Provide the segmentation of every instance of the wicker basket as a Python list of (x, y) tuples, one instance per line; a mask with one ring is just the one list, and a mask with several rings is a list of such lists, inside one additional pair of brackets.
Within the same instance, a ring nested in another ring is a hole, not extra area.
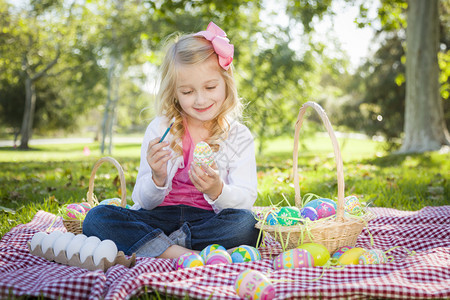
[[(93, 193), (94, 189), (94, 185), (95, 175), (98, 168), (105, 162), (111, 162), (117, 169), (119, 173), (120, 184), (121, 192), (121, 206), (124, 207), (126, 206), (126, 183), (123, 170), (120, 164), (114, 158), (110, 157), (103, 157), (98, 160), (95, 164), (93, 168), (89, 182), (89, 187), (87, 197), (87, 202), (93, 207), (98, 204), (94, 199), (94, 195)], [(67, 220), (63, 219), (63, 223), (68, 232), (71, 232), (75, 234), (79, 234), (82, 233), (82, 225), (83, 221), (79, 220)]]
[(360, 217), (355, 217), (348, 215), (344, 216), (344, 183), (343, 164), (337, 140), (328, 118), (321, 106), (314, 102), (306, 102), (300, 109), (295, 128), (294, 146), (293, 155), (293, 169), (295, 196), (295, 205), (299, 208), (303, 207), (300, 192), (298, 168), (298, 151), (299, 133), (303, 122), (303, 118), (307, 108), (312, 107), (320, 116), (328, 132), (332, 142), (337, 170), (338, 199), (337, 204), (336, 218), (324, 218), (313, 222), (309, 222), (305, 225), (299, 223), (291, 226), (273, 225), (264, 224), (264, 220), (257, 223), (255, 227), (271, 234), (282, 246), (284, 250), (295, 248), (304, 243), (314, 242), (322, 244), (332, 253), (340, 247), (345, 246), (354, 246), (358, 236), (369, 221), (375, 217), (371, 212), (366, 212)]

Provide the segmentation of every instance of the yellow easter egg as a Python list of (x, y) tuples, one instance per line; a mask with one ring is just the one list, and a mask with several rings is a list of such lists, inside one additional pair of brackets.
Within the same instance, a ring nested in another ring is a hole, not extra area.
[(366, 252), (367, 251), (363, 248), (356, 247), (348, 250), (343, 253), (338, 260), (338, 263), (341, 265), (347, 265), (352, 264), (357, 265), (359, 262), (359, 258), (362, 254)]

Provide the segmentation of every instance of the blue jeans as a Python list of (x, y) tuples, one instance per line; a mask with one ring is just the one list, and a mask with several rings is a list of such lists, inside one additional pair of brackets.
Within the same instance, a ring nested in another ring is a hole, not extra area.
[(257, 239), (259, 232), (254, 226), (257, 221), (251, 211), (240, 209), (225, 209), (218, 213), (194, 207), (182, 205), (157, 207), (152, 210), (133, 210), (110, 205), (99, 205), (90, 210), (83, 223), (83, 233), (88, 236), (95, 235), (102, 240), (109, 239), (115, 242), (119, 251), (123, 251), (127, 255), (134, 253), (138, 256), (155, 257), (160, 256), (169, 246), (178, 245), (189, 249), (200, 250), (211, 244), (219, 244), (227, 249), (243, 245), (256, 246)]

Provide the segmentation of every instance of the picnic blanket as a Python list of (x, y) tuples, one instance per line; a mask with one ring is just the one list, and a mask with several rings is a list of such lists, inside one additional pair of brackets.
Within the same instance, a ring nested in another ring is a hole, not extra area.
[[(188, 295), (190, 299), (239, 299), (234, 290), (233, 284), (237, 274), (246, 269), (253, 269), (264, 273), (274, 284), (276, 292), (276, 299), (296, 299), (300, 298), (317, 299), (357, 299), (380, 298), (403, 299), (441, 299), (450, 297), (450, 206), (426, 207), (418, 211), (403, 211), (386, 208), (370, 208), (377, 216), (361, 234), (356, 242), (358, 247), (387, 250), (400, 245), (388, 254), (394, 255), (394, 261), (383, 265), (350, 265), (342, 269), (315, 267), (274, 271), (272, 259), (282, 251), (280, 245), (268, 236), (264, 239), (266, 247), (261, 247), (262, 260), (253, 262), (204, 266), (175, 271), (173, 259), (137, 258), (136, 265), (131, 269), (118, 264), (105, 271), (89, 271), (84, 269), (58, 264), (30, 254), (26, 244), (36, 232), (47, 230), (54, 220), (56, 216), (40, 210), (30, 223), (19, 225), (3, 236), (0, 242), (0, 298), (28, 295), (56, 299), (125, 299), (142, 295), (147, 292), (157, 292), (160, 296), (171, 295), (182, 298)], [(50, 230), (65, 230), (59, 218)], [(409, 251), (415, 251), (415, 255), (410, 255)], [(372, 235), (374, 245), (369, 241)]]

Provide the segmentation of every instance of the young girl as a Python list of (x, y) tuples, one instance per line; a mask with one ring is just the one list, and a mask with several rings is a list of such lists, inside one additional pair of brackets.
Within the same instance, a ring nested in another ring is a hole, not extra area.
[[(211, 22), (205, 31), (180, 37), (170, 45), (162, 65), (160, 87), (157, 97), (160, 102), (160, 115), (149, 124), (142, 143), (140, 166), (132, 196), (135, 205), (130, 209), (107, 205), (95, 206), (87, 215), (83, 223), (83, 232), (87, 235), (94, 235), (102, 239), (112, 239), (125, 254), (150, 257), (175, 258), (191, 250), (200, 251), (210, 244), (219, 244), (228, 249), (245, 244), (255, 246), (259, 230), (254, 228), (256, 221), (251, 210), (257, 195), (256, 167), (253, 138), (248, 129), (236, 120), (240, 117), (241, 105), (237, 93), (231, 65), (234, 49), (223, 30)], [(204, 164), (198, 165), (193, 163), (194, 146), (201, 141), (208, 142), (214, 153), (214, 163), (210, 166)], [(169, 134), (161, 141), (164, 134), (170, 127)]]

